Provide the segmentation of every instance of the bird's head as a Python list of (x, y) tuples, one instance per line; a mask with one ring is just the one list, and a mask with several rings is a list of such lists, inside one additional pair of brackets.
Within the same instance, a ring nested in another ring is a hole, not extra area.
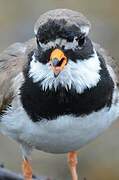
[(90, 24), (88, 20), (84, 16), (78, 12), (66, 9), (55, 9), (57, 10), (52, 10), (40, 16), (35, 25), (34, 30), (36, 38), (37, 46), (32, 55), (30, 62), (29, 70), (29, 74), (30, 78), (32, 78), (34, 83), (40, 83), (45, 90), (49, 88), (51, 90), (53, 86), (56, 90), (59, 85), (64, 86), (68, 91), (72, 86), (76, 88), (77, 92), (81, 92), (87, 87), (89, 88), (96, 85), (99, 79), (99, 73), (100, 67), (97, 55), (95, 51), (92, 43), (88, 36), (90, 28)]

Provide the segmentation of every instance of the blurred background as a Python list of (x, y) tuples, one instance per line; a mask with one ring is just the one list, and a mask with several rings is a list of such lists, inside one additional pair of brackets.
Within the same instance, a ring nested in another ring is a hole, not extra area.
[[(101, 44), (104, 48), (108, 49), (109, 53), (118, 61), (119, 57), (119, 6), (119, 0), (90, 0), (48, 0), (41, 1), (43, 0), (0, 0), (0, 50), (1, 52), (11, 44), (17, 41), (23, 42), (34, 36), (33, 32), (33, 28), (34, 24), (37, 19), (42, 13), (51, 9), (60, 8), (68, 8), (82, 12), (92, 23), (92, 30), (90, 33), (91, 38), (95, 41)], [(78, 171), (80, 180), (84, 180), (86, 177), (86, 180), (119, 180), (119, 122), (117, 121), (111, 128), (98, 138), (94, 141), (80, 150), (79, 155), (79, 160)], [(34, 151), (32, 155), (32, 165), (35, 173), (42, 175), (48, 175), (52, 177), (57, 180), (69, 180), (70, 176), (67, 164), (66, 155), (54, 155), (36, 151)], [(20, 172), (21, 164), (21, 155), (18, 144), (14, 142), (6, 137), (0, 136), (0, 162), (4, 162), (6, 167), (17, 172)]]

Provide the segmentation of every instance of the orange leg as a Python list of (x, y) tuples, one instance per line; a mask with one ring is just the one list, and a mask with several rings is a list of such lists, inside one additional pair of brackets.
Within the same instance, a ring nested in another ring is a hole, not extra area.
[(27, 159), (24, 159), (23, 161), (22, 168), (24, 179), (25, 180), (32, 180), (32, 169), (30, 163)]
[(78, 180), (78, 177), (76, 169), (77, 167), (77, 152), (73, 151), (74, 152), (69, 152), (68, 155), (68, 162), (71, 173), (72, 177), (72, 180)]

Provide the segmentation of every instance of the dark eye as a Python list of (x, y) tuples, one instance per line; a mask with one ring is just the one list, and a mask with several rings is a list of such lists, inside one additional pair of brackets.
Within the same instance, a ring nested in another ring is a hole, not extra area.
[(45, 44), (48, 43), (48, 39), (42, 36), (43, 37), (39, 37), (37, 34), (36, 37), (36, 41), (38, 45), (41, 43)]
[(80, 47), (84, 45), (86, 40), (85, 36), (81, 36), (76, 39), (78, 42), (78, 44)]

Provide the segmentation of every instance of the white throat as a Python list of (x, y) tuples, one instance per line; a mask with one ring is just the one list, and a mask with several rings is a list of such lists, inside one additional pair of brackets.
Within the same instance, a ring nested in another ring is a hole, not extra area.
[(34, 83), (36, 83), (40, 82), (43, 89), (44, 90), (51, 89), (54, 87), (56, 91), (59, 84), (60, 84), (68, 90), (72, 88), (70, 87), (74, 87), (78, 93), (83, 93), (85, 89), (89, 88), (89, 89), (95, 86), (96, 86), (100, 79), (100, 75), (99, 72), (101, 68), (100, 66), (100, 62), (98, 58), (97, 54), (94, 50), (94, 54), (89, 59), (83, 60), (78, 59), (76, 63), (69, 59), (68, 62), (68, 63), (61, 73), (57, 76), (59, 77), (54, 77), (54, 74), (49, 65), (49, 63), (45, 64), (40, 63), (40, 62), (35, 60), (35, 56), (33, 54), (32, 60), (30, 64), (29, 75), (29, 77), (32, 77)]

